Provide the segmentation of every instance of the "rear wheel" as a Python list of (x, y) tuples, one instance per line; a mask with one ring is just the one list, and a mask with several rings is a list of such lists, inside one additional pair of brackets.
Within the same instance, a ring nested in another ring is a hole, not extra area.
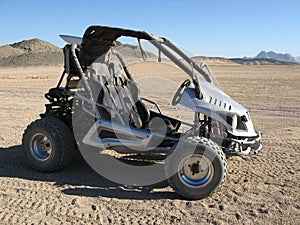
[(169, 184), (176, 192), (185, 198), (192, 199), (201, 199), (209, 196), (216, 192), (221, 186), (226, 178), (227, 170), (227, 163), (225, 155), (218, 145), (208, 139), (197, 137), (192, 137), (180, 146), (185, 149), (178, 149), (169, 156), (166, 160), (165, 169)]
[(60, 170), (64, 168), (70, 164), (74, 151), (75, 143), (74, 138), (72, 133), (68, 127), (65, 123), (57, 119), (53, 118), (43, 118), (33, 122), (28, 126), (23, 135), (22, 144), (25, 157), (28, 163), (33, 169), (44, 172), (52, 172)]

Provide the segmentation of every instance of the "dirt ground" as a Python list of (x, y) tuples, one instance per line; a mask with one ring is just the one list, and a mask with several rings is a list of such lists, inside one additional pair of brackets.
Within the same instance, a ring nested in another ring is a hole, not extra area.
[[(55, 85), (61, 72), (61, 67), (0, 69), (0, 199), (0, 224), (173, 224), (300, 224), (300, 110), (300, 66), (294, 65), (286, 66), (252, 66), (230, 65), (223, 64), (211, 67), (222, 89), (233, 98), (249, 109), (256, 129), (262, 131), (264, 148), (261, 154), (242, 157), (233, 157), (228, 160), (228, 177), (222, 189), (211, 197), (202, 200), (192, 201), (182, 200), (170, 187), (156, 188), (148, 193), (138, 189), (129, 189), (109, 181), (96, 173), (78, 156), (67, 169), (56, 173), (47, 174), (34, 171), (27, 166), (22, 155), (21, 139), (23, 131), (30, 122), (38, 118), (39, 113), (43, 112), (46, 101), (43, 96), (49, 88)], [(185, 79), (174, 73), (170, 78), (180, 83)]]

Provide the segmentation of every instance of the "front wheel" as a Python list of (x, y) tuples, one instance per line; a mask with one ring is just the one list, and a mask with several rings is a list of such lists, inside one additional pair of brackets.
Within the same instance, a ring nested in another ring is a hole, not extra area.
[(68, 127), (65, 123), (55, 118), (43, 118), (33, 122), (28, 126), (23, 135), (22, 144), (24, 155), (28, 164), (34, 169), (38, 171), (45, 172), (53, 172), (62, 169), (70, 164), (74, 151), (75, 143), (74, 138), (72, 133)]
[(226, 156), (217, 144), (205, 138), (197, 137), (193, 137), (182, 143), (177, 145), (176, 150), (167, 157), (165, 165), (165, 170), (170, 186), (180, 195), (188, 199), (201, 199), (209, 196), (216, 192), (222, 186), (227, 174), (227, 165)]

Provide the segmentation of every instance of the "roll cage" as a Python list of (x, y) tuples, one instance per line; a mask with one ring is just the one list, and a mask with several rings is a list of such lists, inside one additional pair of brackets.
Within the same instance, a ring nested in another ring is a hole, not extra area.
[[(102, 26), (90, 26), (84, 33), (80, 47), (79, 60), (82, 67), (85, 68), (89, 66), (99, 57), (107, 52), (114, 44), (117, 39), (121, 37), (128, 37), (137, 38), (139, 42), (142, 39), (147, 40), (172, 61), (186, 73), (191, 77), (194, 82), (194, 84), (200, 95), (200, 90), (198, 77), (194, 73), (194, 69), (203, 76), (205, 80), (212, 84), (213, 80), (208, 69), (208, 73), (204, 69), (208, 67), (203, 63), (201, 66), (196, 63), (182, 51), (171, 42), (167, 39), (162, 37), (157, 37), (153, 35), (143, 31), (137, 31), (126, 29), (117, 28)], [(168, 48), (182, 58), (178, 59)], [(184, 60), (187, 63), (183, 63)]]

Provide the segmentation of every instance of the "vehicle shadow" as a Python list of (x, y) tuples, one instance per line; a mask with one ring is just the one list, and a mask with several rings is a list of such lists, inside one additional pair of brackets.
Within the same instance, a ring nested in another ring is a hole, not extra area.
[[(99, 196), (111, 198), (126, 199), (138, 199), (142, 200), (159, 199), (177, 199), (181, 197), (169, 189), (163, 189), (168, 186), (167, 181), (162, 182), (151, 186), (143, 187), (127, 187), (108, 180), (98, 174), (92, 169), (89, 166), (84, 160), (79, 153), (75, 157), (71, 165), (64, 170), (53, 173), (44, 173), (35, 171), (27, 165), (23, 156), (21, 145), (17, 145), (6, 148), (0, 148), (0, 177), (20, 178), (23, 179), (50, 182), (55, 182), (54, 185), (60, 189), (63, 193), (67, 195), (86, 196), (95, 197)], [(130, 159), (131, 163), (132, 163), (134, 159)]]

